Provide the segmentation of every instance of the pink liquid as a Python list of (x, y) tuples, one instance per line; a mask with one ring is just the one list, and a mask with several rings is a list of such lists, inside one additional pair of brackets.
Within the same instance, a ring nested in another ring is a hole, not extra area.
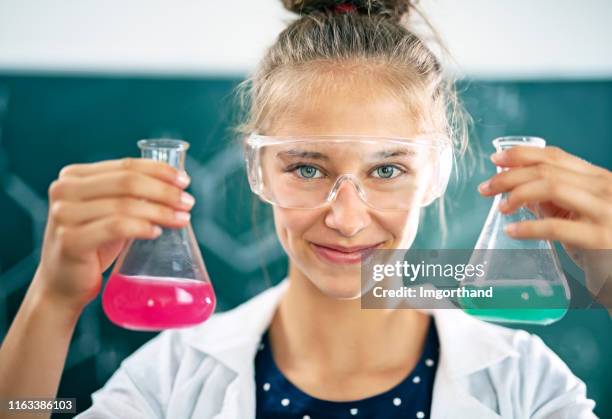
[(206, 321), (214, 311), (216, 300), (212, 286), (208, 283), (200, 281), (169, 278), (154, 278), (143, 276), (126, 276), (119, 274), (113, 274), (107, 282), (102, 299), (103, 309), (109, 319), (114, 323), (127, 329), (148, 331), (191, 326)]

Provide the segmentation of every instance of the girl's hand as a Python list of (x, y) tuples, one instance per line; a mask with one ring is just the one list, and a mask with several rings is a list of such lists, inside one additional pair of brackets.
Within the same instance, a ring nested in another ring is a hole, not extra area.
[[(491, 196), (504, 192), (508, 192), (507, 200), (500, 205), (500, 212), (509, 214), (524, 206), (537, 213), (542, 219), (531, 221), (524, 221), (509, 225), (506, 231), (509, 236), (518, 239), (539, 239), (556, 240), (560, 242), (574, 261), (588, 273), (588, 271), (600, 272), (601, 277), (596, 279), (587, 277), (587, 285), (592, 293), (597, 296), (601, 291), (612, 287), (612, 270), (605, 261), (607, 254), (612, 254), (612, 173), (608, 170), (591, 164), (556, 147), (537, 148), (524, 146), (511, 148), (491, 156), (492, 162), (499, 166), (510, 169), (494, 176), (480, 185), (479, 190), (482, 195)], [(609, 252), (600, 251), (604, 249), (611, 249)], [(603, 298), (611, 299), (611, 295)]]
[(38, 293), (58, 303), (79, 310), (96, 296), (100, 289), (102, 273), (107, 269), (118, 255), (125, 241), (133, 238), (144, 239), (153, 239), (161, 233), (159, 226), (170, 227), (182, 227), (188, 223), (190, 210), (194, 202), (193, 198), (182, 190), (189, 184), (189, 177), (165, 163), (146, 159), (132, 159), (128, 158), (88, 164), (77, 164), (64, 167), (49, 189), (49, 212), (40, 263), (32, 284)]

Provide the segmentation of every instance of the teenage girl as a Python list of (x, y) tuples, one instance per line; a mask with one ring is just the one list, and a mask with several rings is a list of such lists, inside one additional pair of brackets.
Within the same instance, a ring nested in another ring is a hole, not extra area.
[[(290, 262), (286, 280), (233, 310), (216, 315), (200, 326), (163, 332), (126, 359), (105, 386), (93, 395), (93, 406), (79, 418), (301, 418), (592, 418), (594, 403), (587, 398), (585, 386), (537, 336), (479, 321), (458, 310), (360, 310), (358, 258), (372, 249), (410, 248), (416, 234), (421, 210), (428, 203), (441, 160), (438, 147), (466, 148), (451, 83), (445, 80), (441, 64), (406, 21), (415, 8), (408, 0), (356, 0), (340, 4), (332, 0), (283, 0), (285, 7), (299, 14), (268, 51), (248, 85), (250, 113), (242, 128), (246, 134), (256, 133), (268, 149), (255, 162), (255, 192), (272, 204), (276, 231)], [(102, 273), (109, 267), (128, 238), (151, 239), (159, 235), (159, 227), (185, 226), (195, 199), (183, 191), (190, 179), (162, 163), (137, 158), (65, 166), (49, 189), (50, 209), (40, 264), (0, 351), (0, 398), (55, 397), (73, 330), (82, 310), (100, 292)], [(545, 219), (517, 224), (506, 232), (512, 237), (557, 240), (577, 255), (584, 249), (612, 249), (612, 173), (556, 148), (519, 147), (493, 156), (493, 163), (511, 169), (480, 185), (481, 195), (510, 194), (503, 210), (509, 213), (524, 205), (539, 205)], [(380, 144), (394, 144), (401, 150), (373, 163), (365, 155)], [(403, 192), (414, 205), (402, 207), (386, 187)], [(326, 153), (295, 151), (298, 143), (307, 148), (326, 144)], [(310, 189), (336, 192), (316, 198)], [(299, 140), (288, 149), (279, 139)]]

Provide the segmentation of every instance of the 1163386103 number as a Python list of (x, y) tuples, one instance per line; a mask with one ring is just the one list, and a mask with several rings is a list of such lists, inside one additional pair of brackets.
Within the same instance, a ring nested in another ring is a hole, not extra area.
[(16, 413), (19, 412), (46, 413), (76, 413), (76, 398), (18, 398), (14, 399), (0, 400), (0, 411)]

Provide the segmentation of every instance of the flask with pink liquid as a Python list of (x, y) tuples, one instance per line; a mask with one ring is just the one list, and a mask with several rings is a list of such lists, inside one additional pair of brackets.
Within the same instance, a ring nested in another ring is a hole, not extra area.
[[(216, 299), (203, 259), (190, 223), (182, 228), (164, 228), (162, 233), (158, 238), (150, 240), (135, 239), (128, 242), (120, 254), (105, 288), (102, 298), (103, 309), (107, 316), (113, 323), (128, 329), (149, 331), (191, 326), (203, 322), (209, 318), (214, 311)], [(185, 155), (189, 145), (186, 141), (168, 139), (139, 140), (138, 145), (142, 153), (142, 157), (163, 161), (180, 170), (184, 169)]]

